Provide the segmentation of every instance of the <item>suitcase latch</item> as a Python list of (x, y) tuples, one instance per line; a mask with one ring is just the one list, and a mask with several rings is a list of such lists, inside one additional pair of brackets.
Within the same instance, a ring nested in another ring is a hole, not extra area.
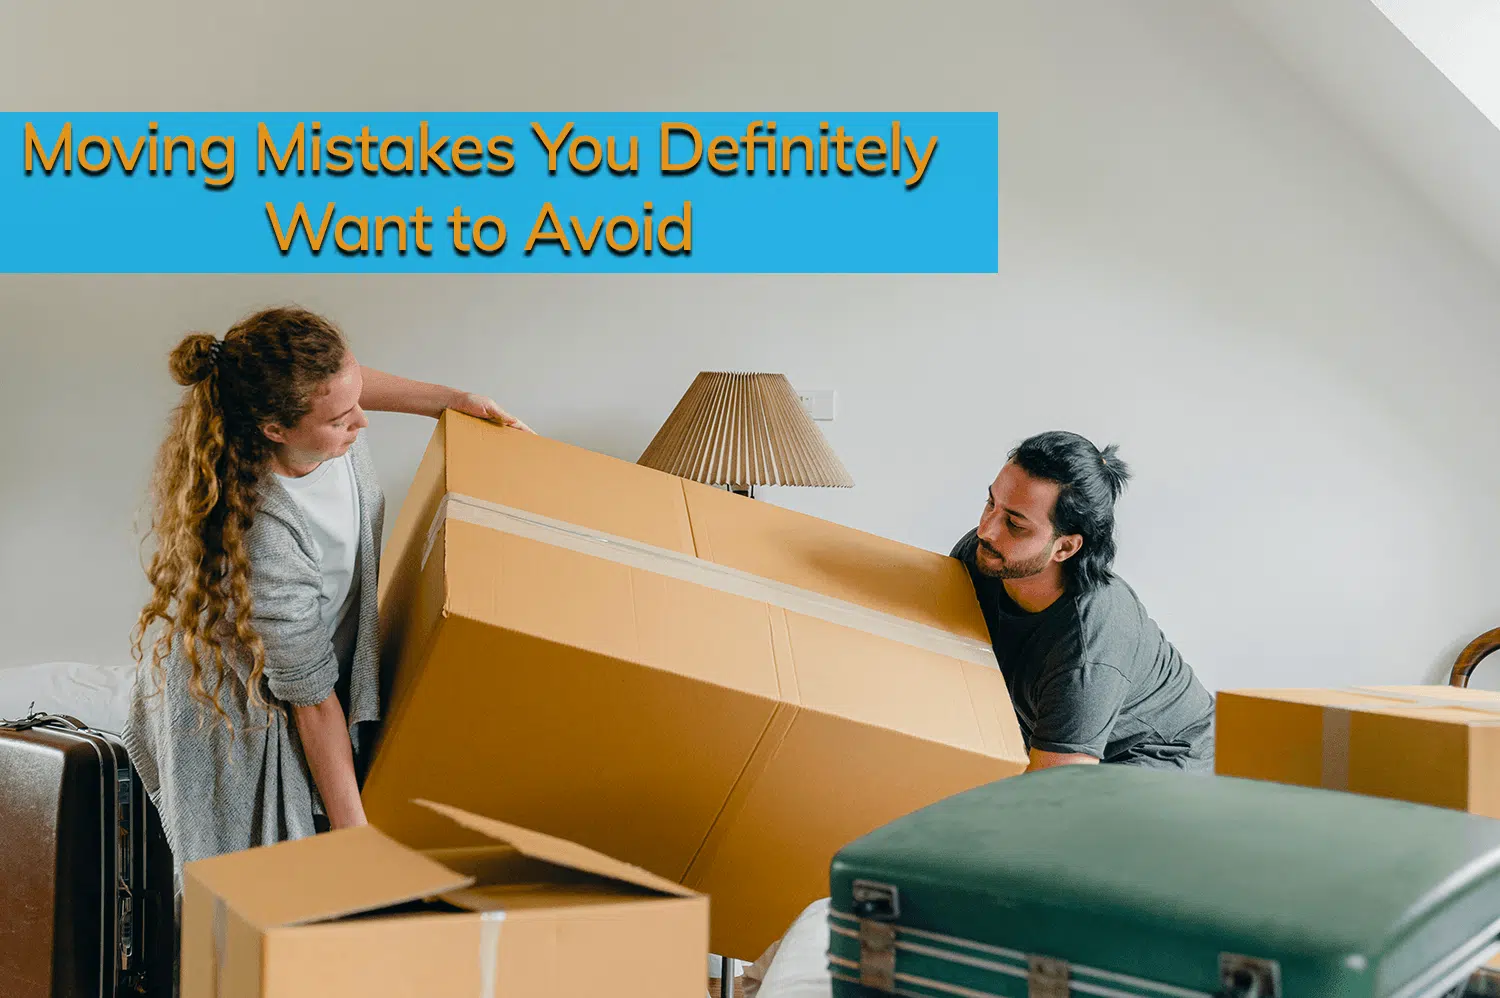
[(1275, 961), (1236, 954), (1224, 953), (1219, 956), (1219, 963), (1222, 998), (1280, 998), (1279, 964)]
[(1067, 962), (1051, 958), (1032, 955), (1029, 959), (1028, 988), (1028, 998), (1070, 998), (1069, 968)]
[(858, 918), (880, 921), (893, 921), (899, 918), (900, 913), (899, 892), (896, 886), (864, 880), (855, 880), (852, 885), (853, 914)]
[(859, 921), (861, 984), (868, 988), (888, 992), (895, 992), (896, 927), (893, 923), (900, 915), (899, 890), (893, 885), (864, 880), (855, 880), (852, 885), (853, 912)]
[(860, 983), (865, 987), (886, 992), (895, 992), (895, 980), (896, 932), (894, 924), (861, 919), (859, 925), (860, 953)]
[(1467, 983), (1464, 995), (1468, 998), (1493, 998), (1500, 995), (1500, 972), (1487, 967), (1481, 967), (1472, 974)]

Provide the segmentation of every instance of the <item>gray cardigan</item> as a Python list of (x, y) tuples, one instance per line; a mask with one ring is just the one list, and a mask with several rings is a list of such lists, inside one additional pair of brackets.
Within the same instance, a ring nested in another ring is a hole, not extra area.
[[(318, 609), (322, 578), (308, 524), (296, 502), (269, 473), (261, 487), (261, 502), (248, 534), (254, 626), (266, 646), (262, 697), (285, 707), (285, 713), (251, 712), (247, 696), (248, 654), (235, 653), (219, 698), (235, 729), (232, 738), (211, 708), (201, 708), (188, 691), (188, 664), (177, 647), (163, 661), (166, 685), (160, 689), (150, 668), (138, 668), (122, 738), (159, 815), (175, 859), (175, 881), (180, 894), (183, 863), (312, 834), (318, 798), (289, 707), (319, 703), (335, 690), (340, 678), (340, 665)], [(377, 628), (378, 543), (383, 531), (384, 500), (362, 434), (351, 449), (360, 510), (358, 625), (348, 682), (348, 721), (357, 753), (381, 715)]]

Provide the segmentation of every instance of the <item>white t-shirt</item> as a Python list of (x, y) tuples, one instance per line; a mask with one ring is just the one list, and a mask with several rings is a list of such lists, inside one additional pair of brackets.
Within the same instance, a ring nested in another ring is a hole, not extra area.
[(320, 612), (331, 639), (358, 598), (356, 581), (360, 528), (358, 492), (351, 456), (346, 452), (343, 456), (325, 461), (309, 474), (298, 478), (289, 478), (278, 474), (278, 480), (300, 507), (308, 520), (320, 565), (323, 581), (320, 603)]

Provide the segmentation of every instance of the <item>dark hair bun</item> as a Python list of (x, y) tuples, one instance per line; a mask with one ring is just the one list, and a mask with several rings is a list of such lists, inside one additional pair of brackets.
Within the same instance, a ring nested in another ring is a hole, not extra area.
[(1100, 465), (1106, 482), (1110, 490), (1112, 498), (1117, 499), (1123, 491), (1131, 476), (1129, 466), (1117, 456), (1117, 445), (1111, 443), (1100, 454)]
[(182, 386), (195, 385), (205, 380), (213, 373), (218, 340), (209, 334), (194, 333), (185, 337), (172, 352), (170, 358), (170, 370), (175, 381)]

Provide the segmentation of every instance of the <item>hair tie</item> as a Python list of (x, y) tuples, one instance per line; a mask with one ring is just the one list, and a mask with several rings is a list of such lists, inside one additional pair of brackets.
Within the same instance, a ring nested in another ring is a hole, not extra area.
[(216, 367), (220, 359), (223, 345), (221, 341), (216, 338), (211, 341), (209, 348), (209, 357)]

